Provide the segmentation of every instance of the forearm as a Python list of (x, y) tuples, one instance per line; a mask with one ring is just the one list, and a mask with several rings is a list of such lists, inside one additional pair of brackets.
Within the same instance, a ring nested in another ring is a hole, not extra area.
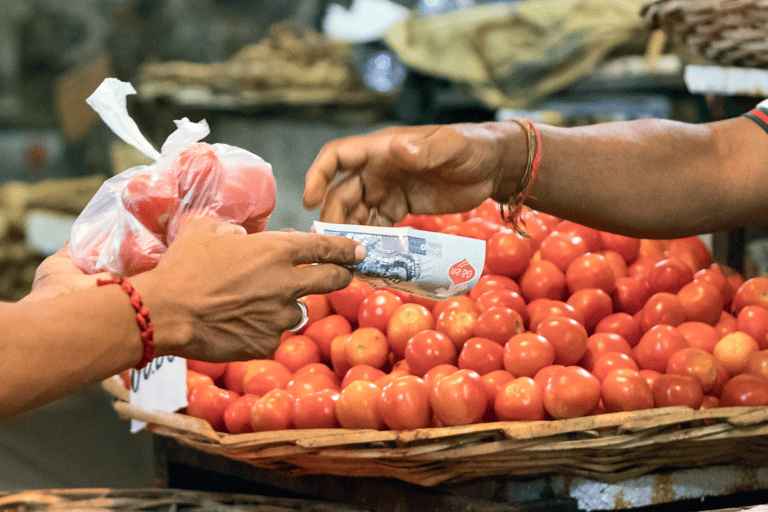
[(601, 124), (575, 128), (540, 127), (542, 138), (542, 161), (528, 203), (532, 208), (599, 228), (637, 236), (668, 238), (716, 231), (749, 222), (766, 220), (763, 198), (768, 197), (768, 152), (768, 135), (748, 119), (739, 118), (719, 123), (695, 125), (669, 121), (653, 120)]

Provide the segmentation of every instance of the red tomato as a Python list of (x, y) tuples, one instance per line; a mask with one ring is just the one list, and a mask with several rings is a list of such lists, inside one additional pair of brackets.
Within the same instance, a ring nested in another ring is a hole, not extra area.
[(568, 233), (564, 233), (555, 231), (547, 236), (542, 242), (539, 250), (541, 259), (552, 262), (558, 269), (565, 273), (570, 264), (577, 258), (588, 252), (588, 246), (587, 241), (580, 237)]
[(595, 328), (600, 321), (613, 313), (613, 303), (610, 295), (603, 290), (598, 288), (584, 288), (575, 292), (565, 302), (571, 306), (580, 313), (584, 320), (584, 326), (588, 332), (593, 333)]
[(514, 376), (505, 370), (497, 370), (481, 376), (485, 389), (487, 398), (488, 398), (485, 415), (482, 421), (489, 422), (498, 420), (495, 411), (495, 401), (501, 389), (510, 381), (514, 380)]
[(429, 369), (422, 378), (429, 389), (439, 380), (445, 376), (452, 374), (460, 369), (458, 366), (451, 364), (439, 364)]
[(602, 402), (607, 412), (618, 412), (650, 409), (654, 407), (654, 400), (651, 388), (646, 379), (641, 376), (638, 371), (624, 368), (611, 371), (601, 381), (601, 394)]
[(751, 336), (758, 344), (760, 350), (768, 349), (768, 309), (758, 306), (750, 305), (740, 309), (736, 318), (737, 330), (745, 333)]
[(591, 414), (599, 405), (601, 394), (601, 385), (599, 380), (593, 375), (583, 368), (578, 366), (565, 366), (554, 369), (543, 392), (543, 400), (546, 411), (555, 419), (561, 419), (585, 416)]
[(511, 337), (504, 347), (504, 367), (507, 371), (516, 376), (521, 376), (534, 377), (538, 371), (545, 367), (553, 364), (555, 359), (555, 350), (553, 346), (547, 339), (540, 335), (530, 332), (524, 332)]
[(486, 250), (486, 258), (485, 263), (491, 273), (507, 276), (515, 279), (519, 277), (527, 267), (533, 253), (530, 239), (523, 236), (514, 231), (506, 229), (495, 233), (488, 239)]
[(328, 390), (338, 391), (339, 387), (339, 383), (336, 376), (330, 376), (324, 373), (312, 372), (306, 372), (298, 375), (294, 374), (293, 378), (286, 384), (284, 389), (290, 393), (295, 398), (306, 395), (313, 394), (319, 391)]
[(737, 322), (736, 317), (730, 314), (725, 311), (722, 312), (720, 320), (714, 327), (721, 337), (734, 332), (737, 331)]
[(478, 311), (475, 302), (467, 293), (447, 300), (437, 302), (433, 307), (431, 311), (434, 318), (438, 318), (442, 312), (448, 309), (457, 309), (465, 311)]
[(600, 288), (610, 295), (616, 287), (616, 277), (610, 264), (605, 256), (599, 253), (589, 252), (578, 257), (570, 264), (565, 273), (565, 278), (568, 289), (571, 294), (583, 288)]
[(348, 339), (346, 343), (346, 361), (351, 366), (366, 364), (380, 369), (387, 361), (390, 350), (387, 338), (380, 330), (374, 327), (361, 327), (354, 331)]
[(503, 369), (503, 362), (504, 350), (503, 346), (496, 342), (485, 338), (473, 337), (464, 344), (458, 357), (458, 367), (462, 369), (467, 369), (475, 371), (482, 376), (491, 372)]
[(731, 288), (731, 286), (719, 265), (715, 264), (711, 264), (708, 268), (702, 269), (694, 273), (694, 281), (702, 281), (713, 285), (719, 290), (724, 302), (724, 306), (729, 307), (733, 297), (734, 292)]
[(495, 415), (500, 421), (534, 421), (546, 419), (547, 414), (543, 402), (543, 391), (530, 377), (520, 377), (507, 383), (498, 392), (493, 404)]
[(408, 363), (411, 372), (415, 375), (421, 377), (431, 368), (440, 364), (457, 364), (457, 351), (452, 341), (444, 334), (434, 330), (427, 330), (416, 334), (408, 341), (405, 351), (405, 359)]
[(294, 403), (294, 421), (295, 427), (299, 429), (320, 428), (335, 428), (339, 426), (336, 413), (336, 403), (341, 395), (338, 391), (331, 389), (325, 389), (313, 393), (297, 396)]
[(543, 217), (547, 214), (542, 214), (538, 212), (523, 212), (520, 225), (521, 231), (528, 237), (531, 242), (532, 250), (537, 252), (542, 242), (554, 229), (559, 220), (553, 223), (549, 218), (555, 218), (551, 216)]
[(293, 372), (308, 364), (321, 362), (322, 356), (318, 344), (310, 337), (303, 335), (297, 335), (288, 338), (280, 343), (273, 356), (274, 360), (282, 364), (292, 372)]
[(715, 328), (711, 325), (700, 322), (692, 321), (694, 322), (685, 322), (677, 326), (678, 330), (683, 334), (689, 346), (702, 349), (712, 354), (715, 345), (722, 337)]
[(734, 376), (743, 372), (751, 355), (759, 351), (759, 347), (757, 343), (752, 337), (745, 333), (738, 331), (727, 335), (720, 339), (716, 344), (713, 350), (713, 354), (731, 376)]
[(227, 362), (227, 367), (223, 376), (222, 377), (222, 382), (225, 388), (232, 390), (242, 395), (243, 393), (243, 379), (247, 366), (247, 361), (233, 361), (228, 363)]
[(432, 414), (429, 396), (429, 389), (421, 378), (412, 375), (396, 378), (382, 389), (380, 403), (380, 410), (382, 418), (389, 429), (396, 430), (405, 430), (429, 427)]
[(400, 377), (412, 375), (408, 370), (398, 368), (392, 371), (377, 379), (374, 383), (382, 390), (389, 384)]
[(465, 368), (437, 380), (430, 390), (430, 403), (433, 413), (442, 424), (447, 426), (466, 425), (480, 422), (485, 414), (487, 405), (487, 398), (483, 381), (477, 372)]
[(629, 355), (619, 352), (609, 352), (600, 356), (595, 362), (591, 372), (601, 383), (608, 374), (615, 370), (624, 369), (636, 371), (640, 371), (637, 364)]
[(396, 309), (403, 304), (402, 299), (398, 296), (391, 292), (386, 290), (375, 290), (361, 302), (357, 320), (359, 327), (373, 327), (378, 329), (383, 332), (386, 332), (388, 326), (389, 320)]
[(675, 352), (670, 358), (667, 365), (666, 373), (693, 376), (701, 383), (703, 392), (706, 394), (713, 393), (717, 380), (717, 370), (718, 362), (714, 355), (699, 348), (689, 347)]
[(270, 391), (256, 401), (251, 410), (250, 419), (252, 429), (256, 432), (291, 429), (294, 428), (294, 414), (295, 398), (288, 392), (281, 389), (276, 389)]
[(167, 248), (158, 237), (145, 231), (134, 231), (129, 228), (124, 234), (124, 238), (120, 242), (119, 253), (117, 261), (123, 263), (122, 274), (129, 277), (152, 269), (156, 267), (160, 258)]
[(535, 331), (541, 321), (553, 315), (564, 316), (572, 319), (584, 326), (584, 320), (580, 312), (566, 302), (549, 299), (537, 299), (528, 303), (527, 310), (529, 321), (529, 330)]
[(611, 295), (613, 303), (613, 307), (614, 311), (624, 312), (633, 315), (642, 309), (645, 304), (652, 294), (646, 280), (641, 278), (629, 277), (622, 277), (615, 280), (616, 287)]
[(532, 261), (519, 280), (521, 294), (527, 302), (540, 298), (547, 298), (555, 300), (561, 300), (565, 298), (566, 288), (566, 279), (565, 275), (556, 265), (549, 261), (543, 260)]
[(420, 225), (417, 229), (427, 230), (428, 231), (439, 232), (449, 227), (457, 227), (465, 220), (462, 214), (447, 214), (445, 215), (429, 215), (419, 216), (421, 219)]
[(486, 241), (490, 239), (492, 235), (502, 229), (502, 225), (483, 218), (476, 217), (468, 219), (458, 225), (457, 235)]
[(649, 388), (652, 388), (653, 384), (658, 377), (661, 373), (654, 370), (646, 369), (638, 370), (638, 374), (645, 379), (649, 386)]
[(618, 279), (622, 277), (627, 277), (629, 272), (628, 267), (623, 257), (618, 253), (614, 251), (605, 251), (605, 250), (600, 253), (604, 256), (610, 265), (613, 271), (615, 279)]
[(355, 278), (346, 288), (331, 292), (328, 296), (331, 305), (336, 313), (341, 315), (351, 323), (357, 323), (360, 307), (364, 299), (374, 291), (367, 283)]
[(482, 218), (499, 224), (503, 223), (500, 207), (499, 203), (491, 199), (487, 199), (480, 205), (466, 213), (466, 219), (475, 218)]
[[(208, 375), (203, 374), (187, 369), (186, 373), (186, 377), (187, 397), (189, 397), (190, 393), (196, 386), (201, 384), (207, 386), (215, 385), (213, 381)], [(126, 388), (130, 390), (130, 376), (128, 376)]]
[(583, 239), (587, 242), (589, 252), (598, 252), (602, 249), (600, 232), (596, 229), (585, 226), (569, 220), (562, 220), (555, 226), (555, 232), (570, 234), (573, 236), (577, 236)]
[[(321, 294), (313, 294), (302, 297), (300, 300), (306, 305), (308, 318), (307, 326), (331, 314), (331, 307), (327, 295)], [(301, 332), (307, 328), (306, 325)]]
[(764, 349), (757, 352), (752, 353), (749, 358), (746, 366), (743, 372), (768, 378), (768, 350)]
[(187, 369), (199, 373), (209, 376), (213, 381), (220, 379), (224, 374), (227, 367), (227, 363), (219, 363), (207, 362), (189, 359), (187, 359)]
[(223, 415), (223, 419), (226, 429), (229, 433), (236, 434), (247, 433), (253, 431), (250, 420), (250, 416), (251, 410), (256, 402), (262, 397), (256, 395), (246, 394), (239, 397), (226, 408)]
[(315, 374), (324, 375), (330, 378), (335, 381), (338, 387), (339, 382), (338, 377), (332, 369), (328, 365), (321, 363), (311, 363), (301, 368), (294, 373), (293, 378), (301, 377), (307, 374)]
[(305, 335), (313, 339), (317, 344), (321, 352), (322, 360), (327, 363), (331, 363), (331, 343), (333, 339), (341, 335), (352, 333), (352, 327), (349, 321), (340, 315), (335, 314), (328, 316), (309, 325), (304, 332)]
[(597, 359), (602, 355), (609, 352), (620, 352), (633, 357), (633, 350), (629, 343), (621, 335), (614, 333), (596, 333), (588, 337), (585, 353), (580, 362), (580, 365), (589, 371), (591, 371)]
[(719, 320), (723, 311), (724, 302), (719, 290), (714, 285), (701, 281), (692, 281), (683, 286), (677, 293), (686, 315), (688, 321), (700, 321), (712, 325), (716, 324)]
[(513, 336), (524, 331), (525, 329), (522, 317), (518, 312), (512, 309), (503, 307), (493, 307), (480, 314), (475, 322), (473, 331), (475, 336), (492, 340), (501, 345), (502, 345)]
[(721, 406), (725, 407), (746, 406), (764, 406), (768, 405), (768, 379), (761, 376), (749, 374), (741, 374), (735, 376), (726, 382), (723, 388), (720, 396)]
[(430, 310), (422, 305), (406, 303), (396, 309), (393, 313), (387, 328), (386, 335), (392, 351), (397, 357), (403, 359), (407, 343), (414, 335), (422, 331), (434, 329), (435, 324), (435, 320)]
[(336, 416), (341, 427), (351, 429), (370, 429), (379, 430), (384, 429), (385, 425), (379, 410), (381, 391), (373, 382), (365, 380), (355, 380), (343, 388), (336, 404)]
[(694, 272), (706, 268), (712, 264), (712, 256), (706, 244), (697, 236), (693, 236), (671, 240), (667, 245), (664, 252), (664, 256), (668, 258), (675, 258), (683, 262)]
[(331, 365), (338, 379), (341, 379), (352, 366), (347, 357), (347, 343), (352, 336), (351, 332), (350, 334), (342, 335), (338, 336), (331, 341)]
[(677, 326), (688, 320), (680, 297), (672, 293), (666, 292), (657, 292), (650, 297), (639, 314), (640, 327), (642, 332), (646, 332), (653, 327), (659, 325), (666, 325)]
[(641, 239), (637, 259), (646, 258), (652, 258), (658, 261), (665, 258), (664, 253), (666, 242), (667, 241), (654, 239)]
[(656, 378), (651, 389), (653, 394), (655, 406), (658, 407), (681, 406), (687, 406), (693, 409), (698, 409), (702, 402), (704, 396), (701, 384), (696, 378), (688, 375), (666, 374), (661, 374)]
[(226, 428), (224, 421), (224, 414), (226, 409), (239, 398), (239, 395), (233, 391), (227, 390), (214, 385), (197, 384), (191, 391), (188, 397), (187, 414), (193, 417), (205, 420), (218, 432), (224, 432)]
[(606, 251), (613, 251), (621, 255), (627, 265), (632, 264), (637, 258), (640, 248), (640, 239), (602, 231), (600, 231), (601, 250)]
[(494, 306), (508, 307), (516, 311), (523, 317), (524, 321), (527, 319), (526, 302), (519, 293), (512, 290), (503, 289), (491, 290), (486, 292), (479, 296), (475, 302), (476, 309), (481, 313)]
[(648, 286), (648, 277), (655, 264), (662, 260), (663, 258), (644, 257), (640, 257), (627, 267), (627, 276), (635, 279), (644, 280)]
[(675, 294), (686, 284), (693, 280), (693, 271), (683, 262), (674, 258), (669, 258), (658, 262), (650, 270), (648, 276), (648, 284), (652, 293), (665, 292)]
[(554, 315), (546, 318), (541, 321), (536, 328), (536, 333), (546, 338), (555, 350), (555, 356), (554, 363), (569, 366), (578, 363), (586, 351), (588, 334), (584, 326), (571, 318), (563, 316)]
[(494, 290), (508, 289), (518, 293), (520, 293), (520, 287), (516, 281), (506, 276), (495, 274), (488, 274), (480, 277), (476, 285), (470, 290), (469, 295), (471, 299), (476, 300), (481, 295), (489, 291)]
[(634, 357), (641, 369), (651, 369), (662, 373), (666, 371), (667, 365), (670, 358), (677, 351), (688, 347), (687, 341), (677, 328), (670, 325), (656, 325), (649, 330), (644, 334), (636, 347), (634, 347)]
[(614, 333), (620, 335), (628, 342), (630, 346), (636, 346), (641, 337), (640, 325), (638, 319), (627, 313), (623, 312), (617, 312), (605, 317), (595, 326), (594, 333)]
[(247, 366), (243, 376), (243, 389), (244, 393), (262, 396), (272, 389), (283, 389), (291, 379), (294, 374), (286, 367), (281, 363), (271, 360), (252, 360), (247, 362)]
[(374, 382), (385, 375), (385, 372), (378, 368), (365, 364), (359, 364), (351, 367), (346, 373), (340, 384), (340, 388), (343, 390), (345, 388), (351, 383), (359, 380), (363, 381)]
[(121, 198), (124, 208), (140, 221), (144, 226), (164, 240), (169, 220), (179, 208), (181, 200), (178, 196), (178, 190), (174, 175), (169, 172), (160, 172), (154, 173), (144, 172), (135, 175), (126, 183), (121, 193)]
[(434, 329), (447, 335), (454, 344), (457, 350), (460, 350), (466, 341), (474, 335), (474, 329), (480, 315), (474, 309), (470, 310), (453, 307), (442, 312), (437, 318)]

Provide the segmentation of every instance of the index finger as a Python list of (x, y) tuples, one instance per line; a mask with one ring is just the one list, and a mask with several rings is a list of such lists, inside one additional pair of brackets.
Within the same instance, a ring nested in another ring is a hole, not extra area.
[(344, 266), (353, 265), (361, 262), (366, 257), (366, 251), (363, 245), (351, 239), (340, 236), (329, 236), (313, 233), (294, 233), (292, 241), (294, 245), (294, 249), (291, 255), (292, 263), (296, 265), (319, 263), (332, 263)]
[(356, 169), (364, 165), (368, 158), (367, 145), (358, 141), (359, 137), (350, 137), (327, 143), (321, 150), (309, 169), (305, 177), (304, 206), (308, 209), (315, 209), (321, 204), (326, 194), (328, 185), (333, 181), (337, 173), (344, 172)]

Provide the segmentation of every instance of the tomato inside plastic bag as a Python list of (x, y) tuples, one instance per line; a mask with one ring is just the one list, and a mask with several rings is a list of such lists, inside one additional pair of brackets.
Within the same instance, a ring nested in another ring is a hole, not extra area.
[(253, 153), (229, 145), (200, 142), (209, 132), (206, 122), (194, 123), (185, 118), (176, 121), (177, 130), (171, 134), (158, 153), (144, 138), (127, 112), (126, 95), (136, 93), (130, 84), (111, 78), (104, 81), (87, 101), (115, 133), (154, 160), (155, 164), (134, 167), (106, 180), (74, 223), (68, 247), (72, 259), (83, 271), (90, 274), (107, 271), (122, 276), (130, 276), (153, 268), (176, 237), (184, 222), (195, 216), (212, 215), (223, 221), (239, 225), (251, 234), (265, 229), (276, 202), (276, 186), (271, 165)]

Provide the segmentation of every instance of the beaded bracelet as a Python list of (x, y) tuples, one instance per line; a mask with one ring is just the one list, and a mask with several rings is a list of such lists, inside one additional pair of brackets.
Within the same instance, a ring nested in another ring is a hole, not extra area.
[(526, 131), (528, 156), (525, 170), (515, 193), (507, 204), (501, 204), (500, 206), (502, 217), (506, 222), (510, 222), (514, 230), (519, 231), (519, 225), (525, 202), (529, 196), (541, 159), (541, 136), (539, 130), (533, 122), (527, 119), (517, 118), (511, 119)]
[(149, 316), (149, 310), (143, 305), (140, 293), (133, 287), (128, 278), (122, 277), (107, 280), (97, 279), (97, 285), (100, 286), (111, 284), (118, 284), (124, 292), (129, 295), (131, 305), (136, 312), (136, 318), (137, 324), (140, 330), (143, 350), (142, 359), (134, 368), (137, 370), (144, 368), (154, 358), (155, 350), (155, 344), (153, 336), (153, 328)]

